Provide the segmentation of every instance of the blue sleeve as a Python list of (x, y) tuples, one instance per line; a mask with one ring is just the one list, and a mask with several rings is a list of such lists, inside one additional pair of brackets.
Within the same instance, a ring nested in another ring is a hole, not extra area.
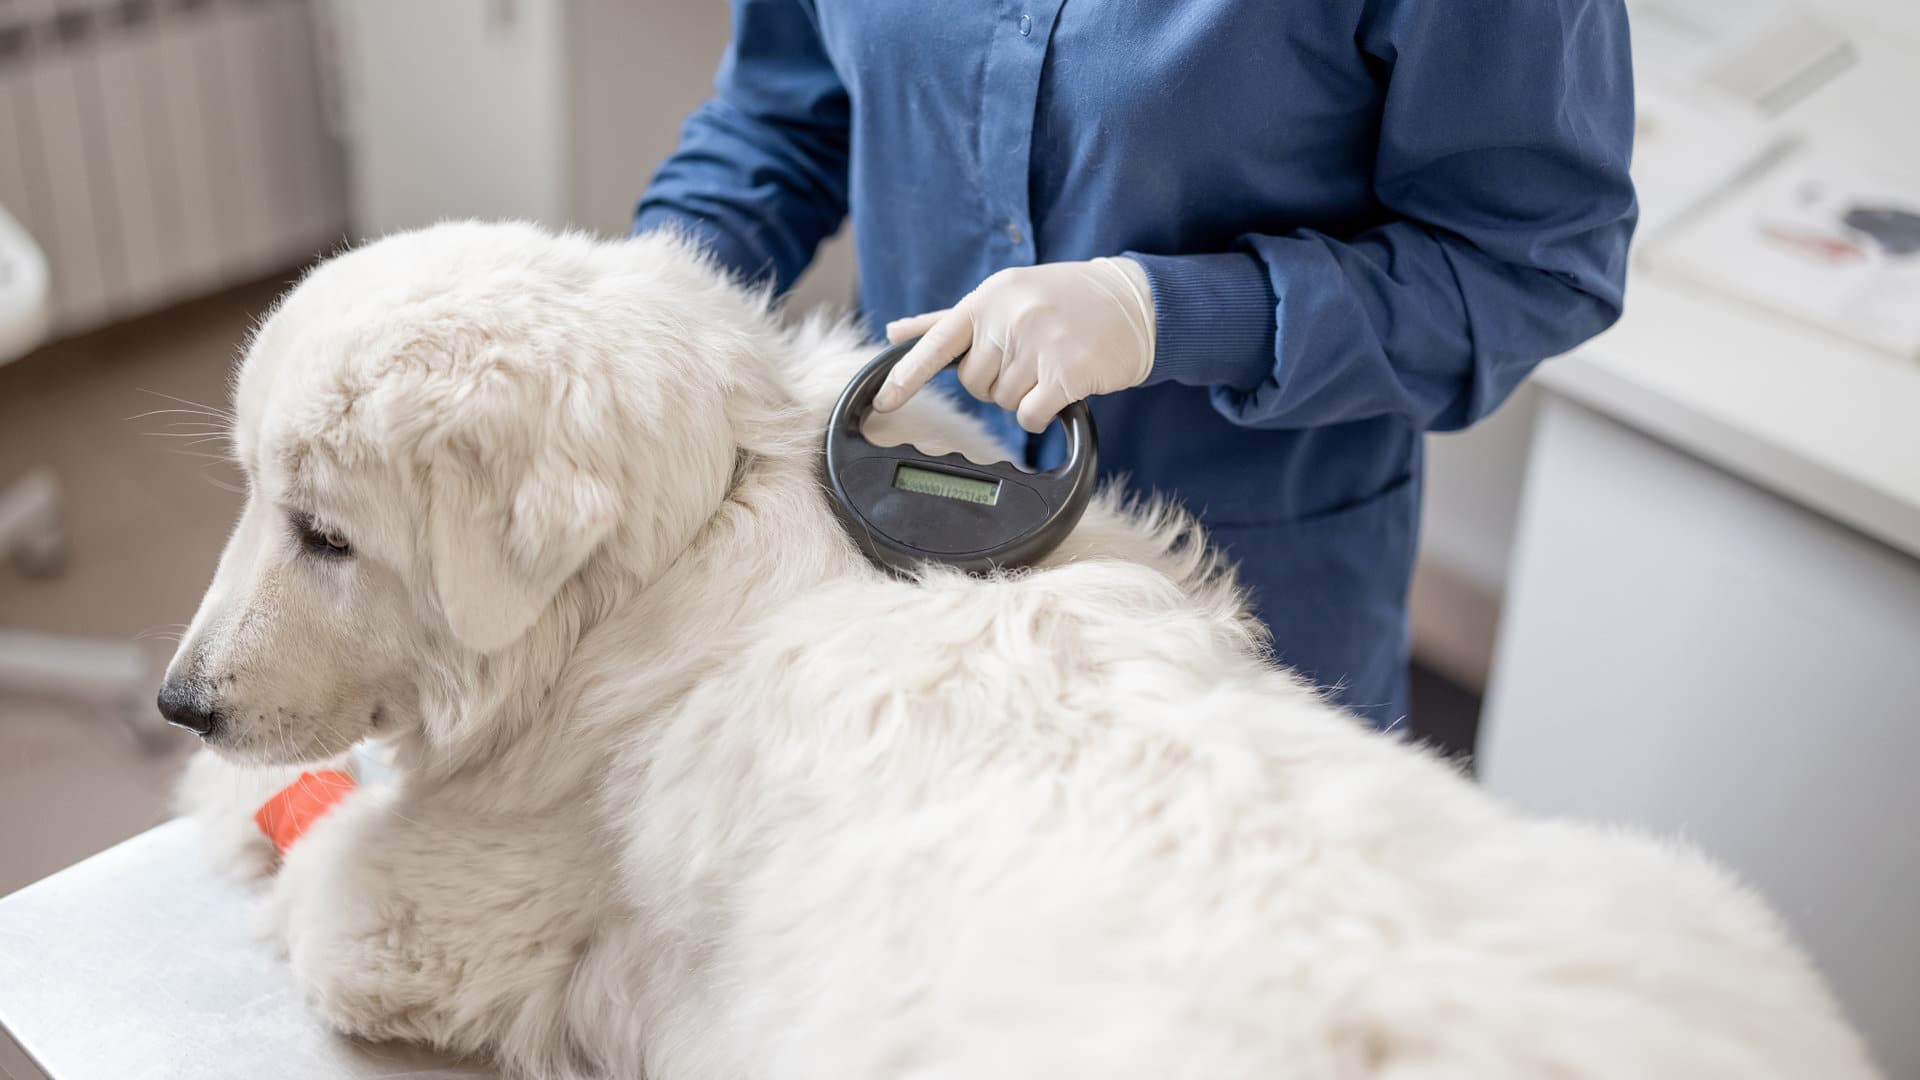
[(770, 277), (779, 292), (789, 288), (810, 263), (820, 243), (835, 233), (847, 214), (850, 100), (822, 47), (808, 0), (733, 0), (733, 34), (715, 78), (715, 93), (684, 123), (678, 148), (661, 166), (638, 203), (632, 227), (635, 233), (668, 226), (692, 234), (735, 274), (752, 282)]
[(1242, 237), (1234, 252), (1197, 256), (1138, 256), (1153, 287), (1158, 343), (1152, 380), (1209, 387), (1216, 408), (1236, 424), (1271, 428), (1308, 427), (1385, 415), (1403, 416), (1420, 429), (1462, 428), (1493, 410), (1540, 361), (1571, 349), (1612, 324), (1622, 310), (1627, 247), (1639, 213), (1628, 171), (1635, 122), (1627, 17), (1620, 0), (1376, 0), (1359, 39), (1386, 85), (1373, 186), (1386, 223), (1344, 239), (1309, 231)]

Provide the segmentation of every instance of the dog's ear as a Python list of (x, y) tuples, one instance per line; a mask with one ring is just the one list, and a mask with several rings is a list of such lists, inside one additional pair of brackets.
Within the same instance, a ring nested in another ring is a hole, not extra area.
[[(466, 388), (438, 406), (444, 414), (424, 448), (425, 548), (431, 562), (434, 593), (455, 636), (470, 649), (490, 653), (513, 643), (526, 633), (567, 581), (611, 534), (620, 520), (619, 463), (611, 451), (609, 403), (557, 379), (554, 384)], [(511, 376), (495, 375), (486, 378), (517, 382)]]

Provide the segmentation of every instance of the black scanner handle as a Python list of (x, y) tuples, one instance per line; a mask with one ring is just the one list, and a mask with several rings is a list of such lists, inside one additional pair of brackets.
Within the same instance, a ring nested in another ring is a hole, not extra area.
[[(843, 450), (858, 453), (856, 445), (870, 446), (861, 429), (873, 410), (874, 401), (892, 370), (920, 339), (913, 338), (889, 347), (869, 362), (847, 386), (834, 410), (830, 439), (844, 441)], [(927, 455), (917, 447), (910, 447), (924, 459), (964, 465), (971, 470), (1001, 471), (1000, 465), (1029, 481), (1042, 477), (1058, 481), (1071, 481), (1077, 474), (1091, 477), (1093, 460), (1097, 454), (1097, 440), (1090, 410), (1084, 401), (1071, 402), (1059, 415), (1068, 433), (1068, 452), (1062, 463), (1053, 469), (1042, 473), (1030, 473), (1005, 460), (991, 465), (979, 465), (957, 454)]]

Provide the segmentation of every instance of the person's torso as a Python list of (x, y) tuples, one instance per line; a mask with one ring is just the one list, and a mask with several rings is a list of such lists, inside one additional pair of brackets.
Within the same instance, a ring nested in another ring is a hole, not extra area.
[(951, 304), (997, 268), (1136, 251), (1165, 254), (1225, 251), (1242, 233), (1279, 233), (1308, 226), (1336, 235), (1358, 231), (1382, 219), (1370, 185), (1384, 87), (1357, 45), (1361, 0), (1276, 5), (1268, 0), (1184, 0), (1178, 5), (1048, 0), (953, 5), (880, 0), (816, 0), (817, 26), (853, 107), (851, 200), (862, 265), (862, 307), (876, 322)]

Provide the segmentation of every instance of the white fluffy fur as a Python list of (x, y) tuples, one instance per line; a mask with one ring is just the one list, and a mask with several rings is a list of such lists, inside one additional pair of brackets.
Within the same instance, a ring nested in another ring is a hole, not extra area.
[[(1873, 1069), (1815, 973), (1767, 909), (1701, 858), (1639, 837), (1515, 817), (1438, 760), (1359, 727), (1263, 658), (1234, 588), (1183, 517), (1102, 497), (1051, 569), (994, 581), (892, 582), (865, 565), (831, 518), (815, 472), (825, 409), (867, 351), (848, 330), (782, 327), (763, 305), (666, 237), (607, 244), (518, 226), (458, 224), (393, 237), (323, 264), (263, 324), (236, 382), (236, 451), (250, 478), (249, 504), (171, 672), (210, 688), (225, 723), (181, 789), (228, 862), (259, 873), (273, 864), (248, 815), (299, 763), (330, 759), (371, 734), (395, 747), (403, 779), (359, 790), (296, 845), (268, 885), (274, 930), (315, 1009), (344, 1033), (430, 1042), (534, 1077), (1315, 1078), (1860, 1078)], [(893, 423), (981, 456), (984, 436), (925, 394)], [(293, 540), (289, 511), (346, 535), (355, 555), (330, 560)]]

